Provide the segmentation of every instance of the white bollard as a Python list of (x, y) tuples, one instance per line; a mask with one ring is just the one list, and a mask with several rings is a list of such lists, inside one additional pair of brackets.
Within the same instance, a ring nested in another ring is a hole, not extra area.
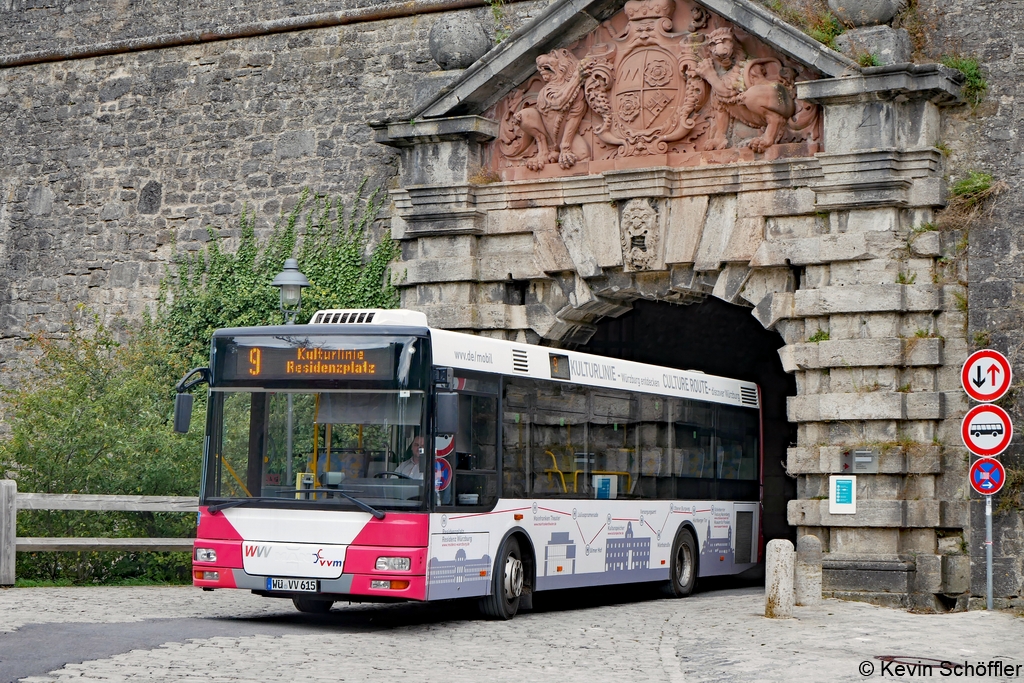
[(801, 606), (807, 606), (820, 604), (822, 599), (822, 548), (820, 539), (811, 535), (804, 535), (798, 538), (796, 556), (794, 581), (795, 597), (795, 604)]
[(766, 550), (766, 581), (765, 616), (769, 618), (792, 618), (794, 603), (794, 574), (795, 554), (793, 545), (790, 541), (782, 539), (776, 539), (768, 542)]
[(16, 530), (16, 505), (17, 489), (16, 482), (12, 480), (0, 480), (0, 586), (9, 586), (15, 584)]

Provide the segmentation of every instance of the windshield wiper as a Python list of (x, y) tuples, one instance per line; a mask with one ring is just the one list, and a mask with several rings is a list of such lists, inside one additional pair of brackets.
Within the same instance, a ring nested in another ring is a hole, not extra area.
[[(224, 509), (246, 505), (253, 502), (270, 501), (285, 501), (290, 499), (278, 497), (252, 497), (250, 498), (238, 499), (212, 505), (208, 507), (208, 513), (213, 514)], [(340, 490), (332, 489), (328, 492), (340, 495), (350, 501), (362, 510), (370, 514), (375, 518), (380, 520), (385, 518), (386, 513), (373, 507), (366, 503)], [(298, 493), (312, 494), (315, 496), (318, 491), (310, 489), (295, 490)]]
[(262, 501), (283, 500), (278, 497), (252, 497), (250, 498), (244, 498), (208, 506), (208, 512), (212, 514), (224, 509), (241, 506), (251, 502)]
[(353, 503), (362, 510), (369, 513), (378, 520), (385, 519), (385, 513), (374, 508), (368, 504), (340, 490), (333, 490), (333, 493), (337, 493)]

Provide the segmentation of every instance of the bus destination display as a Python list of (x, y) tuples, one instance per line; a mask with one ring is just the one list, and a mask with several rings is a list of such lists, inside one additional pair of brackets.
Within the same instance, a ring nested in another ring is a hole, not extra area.
[(298, 347), (287, 348), (260, 346), (236, 346), (230, 351), (235, 363), (228, 361), (224, 379), (231, 380), (333, 379), (358, 380), (392, 379), (393, 373), (393, 350), (390, 345), (381, 347), (341, 349)]

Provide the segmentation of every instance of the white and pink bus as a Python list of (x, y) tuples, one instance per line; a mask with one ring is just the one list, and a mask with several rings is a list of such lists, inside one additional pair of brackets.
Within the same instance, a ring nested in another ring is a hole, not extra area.
[(484, 614), (504, 620), (529, 607), (536, 591), (637, 582), (662, 582), (669, 596), (689, 595), (698, 577), (739, 574), (761, 561), (761, 418), (758, 385), (704, 374), (428, 328), (424, 314), (402, 310), (328, 310), (315, 313), (310, 324), (217, 330), (213, 337), (210, 367), (195, 370), (179, 384), (174, 428), (187, 430), (192, 385), (210, 383), (198, 526), (193, 558), (193, 583), (205, 589), (240, 588), (268, 597), (290, 598), (301, 612), (326, 612), (334, 601), (444, 600), (476, 597)]

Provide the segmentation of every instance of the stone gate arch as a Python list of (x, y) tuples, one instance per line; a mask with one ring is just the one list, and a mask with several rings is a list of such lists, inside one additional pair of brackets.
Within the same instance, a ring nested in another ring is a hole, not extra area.
[[(942, 555), (938, 539), (967, 527), (966, 504), (956, 493), (964, 465), (942, 445), (956, 442), (955, 414), (963, 405), (953, 368), (945, 362), (965, 349), (955, 283), (943, 280), (941, 235), (927, 229), (945, 196), (938, 108), (958, 101), (959, 87), (951, 72), (935, 64), (860, 68), (745, 0), (639, 0), (580, 3), (558, 0), (515, 36), (470, 67), (456, 83), (407, 119), (374, 124), (378, 141), (401, 149), (401, 175), (393, 194), (392, 235), (402, 243), (402, 261), (394, 272), (404, 306), (424, 311), (433, 326), (550, 345), (585, 344), (599, 319), (622, 315), (637, 298), (684, 303), (710, 297), (749, 307), (760, 324), (782, 335), (781, 362), (796, 377), (797, 395), (788, 399), (788, 419), (797, 425), (797, 443), (785, 453), (787, 471), (798, 478), (797, 497), (788, 504), (788, 523), (823, 540), (827, 591), (880, 601), (939, 608), (941, 595), (968, 590), (968, 558)], [(857, 515), (830, 515), (825, 500), (829, 474), (841, 472), (842, 455), (859, 446), (878, 451), (878, 472), (862, 477)]]

